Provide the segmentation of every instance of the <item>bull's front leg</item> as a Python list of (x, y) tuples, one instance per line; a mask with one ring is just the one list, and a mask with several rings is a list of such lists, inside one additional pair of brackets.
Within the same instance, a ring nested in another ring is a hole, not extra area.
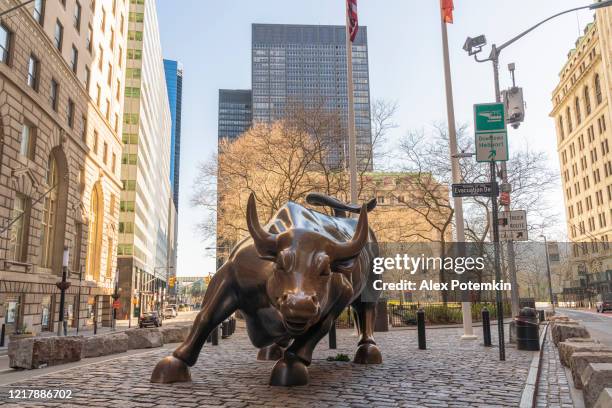
[(382, 355), (374, 340), (373, 334), (376, 315), (376, 302), (364, 302), (358, 298), (352, 305), (355, 312), (358, 330), (359, 328), (360, 340), (358, 346), (353, 362), (357, 364), (382, 364)]
[(174, 352), (172, 356), (168, 356), (158, 362), (151, 376), (151, 382), (160, 383), (186, 382), (191, 380), (189, 368), (195, 364), (202, 348), (212, 330), (237, 310), (237, 297), (233, 285), (234, 281), (231, 272), (231, 264), (224, 264), (217, 272), (212, 279), (206, 291), (202, 304), (202, 308), (195, 320), (187, 338)]
[(336, 289), (330, 295), (330, 301), (334, 302), (330, 312), (310, 328), (302, 335), (296, 338), (293, 342), (284, 352), (282, 358), (277, 361), (272, 371), (270, 379), (270, 385), (277, 386), (290, 386), (305, 385), (309, 383), (309, 378), (307, 366), (311, 365), (313, 351), (320, 340), (329, 332), (337, 317), (348, 305), (352, 296), (352, 288), (348, 281), (338, 274), (334, 273), (334, 281), (331, 286)]

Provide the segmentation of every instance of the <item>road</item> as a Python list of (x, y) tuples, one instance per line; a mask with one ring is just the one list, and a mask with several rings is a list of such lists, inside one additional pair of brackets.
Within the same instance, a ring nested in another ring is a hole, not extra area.
[(588, 330), (592, 338), (598, 340), (602, 343), (612, 347), (612, 312), (600, 313), (593, 311), (559, 308), (557, 308), (558, 313), (564, 314), (573, 319), (581, 321)]

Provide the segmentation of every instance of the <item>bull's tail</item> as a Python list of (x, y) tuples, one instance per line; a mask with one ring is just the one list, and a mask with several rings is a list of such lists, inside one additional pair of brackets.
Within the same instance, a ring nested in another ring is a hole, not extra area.
[[(311, 205), (316, 206), (328, 206), (334, 210), (334, 215), (340, 217), (346, 217), (346, 212), (355, 213), (359, 213), (361, 209), (360, 205), (344, 203), (333, 197), (319, 193), (309, 193), (306, 197), (306, 202)], [(368, 212), (372, 211), (376, 207), (377, 203), (376, 198), (372, 198), (367, 202), (366, 207)]]

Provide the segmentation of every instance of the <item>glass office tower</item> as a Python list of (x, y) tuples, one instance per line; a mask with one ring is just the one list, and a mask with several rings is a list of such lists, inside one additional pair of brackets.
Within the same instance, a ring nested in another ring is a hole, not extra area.
[(252, 96), (250, 90), (235, 90), (219, 89), (218, 132), (218, 139), (225, 138), (234, 139), (252, 126)]
[[(348, 123), (348, 107), (345, 26), (286, 25), (272, 24), (252, 24), (252, 86), (253, 120), (267, 122), (282, 118), (288, 103), (296, 102), (312, 108), (323, 102), (331, 110), (338, 110), (344, 118), (345, 130)], [(358, 167), (370, 170), (372, 142), (371, 137), (369, 79), (367, 41), (367, 27), (361, 26), (353, 45), (353, 57), (355, 116)], [(337, 167), (346, 166), (348, 154), (348, 137), (345, 137), (341, 146), (331, 152), (330, 165)]]
[(179, 183), (180, 163), (181, 118), (182, 102), (182, 91), (183, 67), (180, 62), (172, 60), (164, 59), (164, 66), (167, 90), (172, 123), (171, 134), (170, 178), (170, 182), (172, 187), (173, 200), (176, 208), (178, 210)]

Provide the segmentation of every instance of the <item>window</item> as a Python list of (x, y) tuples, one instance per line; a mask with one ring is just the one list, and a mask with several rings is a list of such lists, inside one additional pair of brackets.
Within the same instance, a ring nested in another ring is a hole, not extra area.
[(599, 73), (595, 75), (594, 83), (596, 99), (596, 104), (599, 105), (602, 101), (602, 93)]
[(57, 111), (58, 107), (59, 90), (59, 86), (58, 82), (54, 79), (52, 77), (51, 81), (50, 94), (50, 100), (51, 106), (54, 111)]
[(87, 253), (87, 276), (95, 280), (99, 280), (99, 265), (100, 253), (102, 242), (103, 212), (103, 199), (98, 185), (95, 185), (91, 194), (89, 224), (89, 237)]
[(591, 112), (591, 107), (589, 90), (588, 86), (585, 86), (583, 92), (584, 99), (585, 103), (585, 107), (586, 115), (588, 116)]
[(564, 140), (565, 135), (565, 131), (564, 127), (562, 114), (561, 114), (558, 119), (559, 129), (561, 140)]
[(128, 40), (138, 41), (142, 41), (143, 39), (143, 32), (141, 31), (129, 30), (128, 33)]
[(112, 83), (113, 71), (113, 67), (111, 62), (108, 63), (107, 76), (107, 83), (110, 87)]
[(73, 267), (73, 271), (80, 272), (81, 268), (81, 249), (83, 237), (83, 224), (77, 222), (75, 225), (76, 232), (75, 233), (75, 244), (74, 248)]
[(109, 46), (112, 51), (114, 49), (115, 41), (115, 34), (114, 29), (111, 28), (110, 31), (110, 35)]
[(140, 88), (136, 87), (125, 87), (125, 96), (128, 97), (136, 98), (140, 97)]
[(105, 117), (107, 121), (110, 121), (110, 115), (111, 111), (110, 104), (110, 100), (108, 99), (106, 99), (105, 112)]
[(27, 257), (27, 250), (29, 225), (30, 211), (30, 200), (25, 196), (23, 194), (17, 193), (13, 203), (13, 206), (11, 216), (13, 223), (10, 228), (9, 245), (9, 258), (15, 261), (21, 262), (25, 262)]
[(41, 25), (43, 25), (44, 17), (44, 0), (35, 0), (34, 3), (33, 12), (33, 16), (34, 20), (38, 22)]
[(120, 30), (122, 34), (124, 31), (124, 27), (125, 19), (123, 13), (120, 18)]
[(77, 48), (73, 45), (72, 47), (71, 60), (71, 67), (74, 73), (78, 72), (77, 71), (78, 63), (78, 52)]
[(126, 78), (131, 79), (140, 79), (141, 77), (141, 69), (139, 68), (126, 68)]
[(69, 127), (72, 128), (74, 127), (75, 107), (75, 104), (73, 100), (69, 98), (68, 100), (67, 109), (67, 122)]
[(133, 60), (141, 60), (142, 58), (142, 50), (136, 49), (128, 49), (127, 54), (127, 58)]
[(101, 106), (101, 92), (102, 92), (101, 88), (99, 84), (96, 85), (97, 88), (96, 103), (99, 109)]
[(86, 115), (82, 115), (82, 119), (81, 124), (82, 122), (81, 135), (81, 139), (84, 141), (86, 141), (86, 139), (88, 123)]
[(11, 38), (11, 33), (4, 25), (0, 24), (0, 62), (8, 63), (9, 59), (9, 55)]
[(62, 47), (63, 37), (63, 26), (58, 19), (56, 22), (54, 36), (54, 43), (56, 48), (61, 51)]
[(120, 68), (122, 67), (123, 51), (122, 47), (120, 45), (118, 48), (118, 65)]
[(35, 90), (38, 90), (38, 86), (39, 66), (39, 61), (34, 55), (30, 55), (28, 66), (28, 73), (27, 82), (28, 86), (29, 86)]
[(98, 61), (98, 67), (101, 72), (103, 68), (104, 52), (103, 47), (100, 45), (99, 44)]
[(568, 129), (568, 133), (571, 133), (573, 130), (572, 120), (571, 115), (571, 111), (569, 105), (566, 109), (566, 116)]
[(129, 12), (128, 16), (128, 20), (131, 22), (142, 23), (144, 20), (144, 13), (134, 12)]
[(119, 79), (117, 79), (116, 82), (116, 99), (119, 100), (120, 100), (121, 96), (121, 83)]
[(106, 12), (103, 8), (102, 10), (101, 27), (101, 31), (104, 32), (105, 32), (106, 20)]
[(116, 113), (115, 112), (114, 119), (114, 129), (115, 133), (118, 133), (119, 127), (119, 115)]
[(107, 142), (104, 142), (103, 145), (103, 163), (106, 164), (107, 164), (108, 158), (108, 146)]
[(86, 72), (85, 79), (85, 87), (87, 92), (89, 92), (90, 84), (91, 72), (89, 67), (87, 65), (85, 68), (85, 74)]
[(136, 189), (136, 181), (134, 180), (122, 180), (123, 186), (123, 190), (126, 191), (135, 191)]
[(86, 39), (86, 46), (88, 51), (91, 52), (93, 49), (93, 30), (91, 25), (88, 26), (88, 31)]
[[(117, 171), (117, 165), (116, 167), (117, 162), (116, 157), (116, 153), (113, 152), (112, 155), (112, 160), (111, 165), (113, 173), (116, 173)], [(114, 197), (115, 196), (111, 197), (114, 198)]]
[(22, 134), (20, 146), (20, 154), (28, 158), (32, 159), (34, 158), (35, 132), (35, 128), (27, 123), (22, 124)]
[(74, 13), (73, 18), (73, 24), (77, 31), (80, 31), (81, 19), (81, 6), (79, 2), (77, 1), (75, 5)]
[(582, 118), (581, 119), (581, 114), (579, 98), (577, 96), (575, 99), (575, 108), (576, 122), (578, 126), (581, 122)]
[(95, 154), (99, 153), (98, 152), (99, 136), (97, 131), (94, 131), (93, 138), (94, 136), (93, 145), (93, 149)]
[[(46, 197), (45, 195), (42, 217), (40, 241), (41, 241), (41, 250), (40, 265), (44, 267), (51, 267), (52, 263), (52, 250), (54, 241), (53, 237), (55, 230), (55, 219), (57, 203), (57, 189), (53, 189)], [(47, 171), (47, 184), (49, 188), (58, 185), (58, 172), (56, 162), (54, 156), (50, 155), (48, 160)]]
[(137, 125), (139, 122), (139, 115), (136, 113), (125, 113), (124, 116), (124, 124), (133, 125)]

